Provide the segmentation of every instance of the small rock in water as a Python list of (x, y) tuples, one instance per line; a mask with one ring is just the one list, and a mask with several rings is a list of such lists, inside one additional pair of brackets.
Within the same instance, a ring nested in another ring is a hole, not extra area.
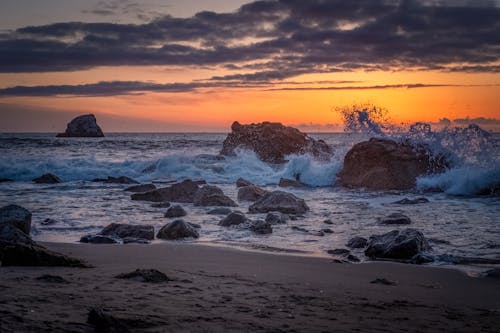
[(47, 274), (39, 276), (36, 279), (40, 281), (42, 281), (52, 283), (56, 283), (65, 284), (69, 283), (69, 282), (60, 276), (54, 275)]
[(382, 235), (371, 236), (367, 247), (365, 251), (365, 256), (372, 258), (401, 259), (409, 259), (422, 252), (430, 250), (431, 248), (424, 236), (421, 232), (415, 229), (406, 229), (402, 230), (394, 230)]
[(137, 185), (131, 186), (123, 190), (126, 191), (138, 193), (151, 191), (156, 189), (156, 186), (153, 184), (139, 184), (141, 185)]
[(285, 192), (281, 191), (275, 191), (268, 193), (249, 207), (249, 213), (266, 213), (272, 211), (278, 211), (282, 213), (289, 214), (302, 214), (310, 210), (304, 200), (290, 193)]
[(268, 234), (272, 233), (273, 230), (271, 225), (270, 223), (263, 220), (258, 220), (253, 222), (252, 222), (249, 228), (249, 229), (258, 234)]
[(229, 208), (223, 207), (217, 207), (219, 208), (215, 208), (207, 212), (207, 214), (214, 215), (227, 215), (231, 213), (233, 211)]
[(330, 234), (334, 233), (333, 230), (332, 230), (328, 228), (323, 228), (325, 229), (321, 229), (320, 232), (323, 232), (325, 234)]
[(350, 254), (350, 251), (347, 249), (336, 249), (332, 250), (328, 250), (327, 253), (330, 254), (335, 255), (339, 255), (346, 256)]
[(157, 234), (157, 238), (169, 240), (172, 240), (192, 237), (193, 238), (199, 238), (199, 235), (197, 231), (193, 226), (181, 219), (178, 219), (166, 225), (159, 230)]
[(32, 180), (34, 182), (40, 184), (53, 184), (60, 183), (62, 182), (60, 178), (53, 174), (49, 173), (48, 173)]
[(419, 204), (428, 203), (429, 201), (427, 198), (421, 197), (420, 198), (412, 199), (405, 198), (401, 200), (393, 202), (393, 204), (411, 204), (409, 205), (415, 204)]
[(240, 224), (249, 222), (249, 220), (245, 215), (244, 213), (238, 211), (234, 211), (229, 214), (218, 223), (218, 225), (228, 227), (234, 225), (238, 225)]
[(326, 219), (328, 220), (324, 220), (323, 223), (330, 225), (333, 225), (334, 224), (332, 220), (331, 222), (331, 219)]
[(57, 224), (58, 222), (57, 220), (49, 218), (47, 218), (39, 224), (46, 226)]
[(171, 280), (168, 276), (161, 272), (155, 269), (137, 269), (134, 271), (129, 273), (125, 273), (117, 275), (116, 278), (123, 279), (129, 279), (138, 281), (142, 282), (153, 283), (159, 283), (171, 281)]
[(351, 238), (346, 245), (347, 247), (352, 248), (364, 248), (368, 244), (368, 240), (365, 238), (356, 236), (356, 237)]
[(178, 205), (174, 205), (168, 209), (164, 215), (164, 217), (170, 218), (174, 218), (186, 216), (187, 214), (187, 213), (182, 206)]
[(151, 207), (156, 208), (167, 208), (171, 206), (170, 202), (159, 202), (161, 203), (153, 204), (152, 203)]
[(86, 235), (82, 237), (81, 236), (80, 242), (82, 243), (101, 244), (115, 244), (119, 242), (114, 238), (108, 236), (98, 235)]
[(384, 285), (393, 286), (397, 284), (396, 282), (389, 280), (385, 278), (377, 278), (369, 282), (372, 284), (380, 284)]
[(225, 206), (234, 207), (238, 206), (234, 201), (225, 195), (221, 189), (215, 186), (205, 185), (194, 194), (193, 198), (193, 202), (195, 206)]
[(281, 187), (295, 187), (302, 188), (306, 186), (306, 185), (297, 180), (288, 179), (284, 178), (280, 178), (278, 186)]
[(93, 308), (89, 311), (87, 319), (87, 323), (95, 327), (95, 333), (127, 333), (131, 332), (122, 320), (118, 319), (111, 315), (106, 313), (101, 309), (97, 308)]
[(411, 219), (407, 216), (403, 214), (399, 213), (394, 213), (380, 219), (379, 220), (381, 224), (390, 225), (396, 225), (394, 224), (404, 225), (411, 224)]
[(288, 222), (289, 216), (286, 214), (285, 214), (278, 212), (269, 212), (266, 216), (265, 221), (270, 223), (271, 224), (284, 224)]
[(249, 185), (247, 186), (243, 186), (239, 188), (237, 197), (239, 201), (250, 201), (254, 202), (260, 199), (266, 194), (269, 192), (267, 191), (266, 191), (254, 185)]
[(295, 226), (291, 226), (293, 227), (290, 229), (297, 231), (303, 232), (305, 233), (309, 233), (309, 229), (308, 231), (307, 229)]
[(241, 187), (253, 185), (251, 182), (245, 179), (241, 178), (239, 178), (236, 182), (236, 187)]

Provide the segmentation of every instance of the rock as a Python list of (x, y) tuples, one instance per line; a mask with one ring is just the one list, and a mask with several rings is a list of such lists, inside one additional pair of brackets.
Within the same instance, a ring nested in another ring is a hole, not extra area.
[(196, 229), (201, 229), (201, 225), (196, 223), (188, 222), (189, 225)]
[(283, 224), (287, 223), (288, 219), (289, 219), (288, 215), (278, 212), (269, 212), (266, 216), (265, 221), (271, 224)]
[(301, 188), (307, 186), (297, 180), (288, 179), (284, 178), (280, 178), (279, 184), (277, 184), (281, 187), (296, 187)]
[(370, 258), (374, 258), (399, 259), (408, 260), (421, 252), (430, 250), (431, 248), (424, 236), (421, 232), (415, 229), (405, 229), (401, 231), (394, 230), (385, 234), (370, 237), (368, 245), (365, 251), (365, 255)]
[(423, 197), (419, 197), (421, 198), (411, 199), (405, 198), (401, 200), (393, 202), (393, 204), (403, 204), (407, 205), (408, 204), (412, 205), (415, 204), (419, 204), (428, 203), (429, 201), (429, 200)]
[(333, 250), (328, 250), (327, 253), (328, 253), (336, 257), (337, 257), (337, 262), (357, 262), (361, 261), (355, 256), (351, 254), (349, 250), (345, 249), (335, 249)]
[(415, 146), (405, 143), (398, 143), (392, 140), (371, 138), (369, 141), (362, 142), (355, 145), (345, 156), (343, 169), (339, 174), (340, 181), (343, 186), (355, 188), (360, 187), (379, 190), (401, 190), (410, 189), (415, 186), (416, 178), (423, 175), (442, 172), (446, 169), (447, 163), (442, 155), (435, 156), (426, 148), (422, 146)]
[(347, 243), (346, 246), (350, 248), (363, 248), (367, 246), (368, 242), (369, 241), (365, 238), (356, 236), (356, 237), (351, 238)]
[(496, 196), (500, 196), (500, 181), (495, 181), (497, 182), (494, 182), (485, 187), (481, 188), (478, 190), (477, 190), (475, 194), (478, 195)]
[(327, 253), (330, 254), (335, 255), (339, 255), (346, 256), (350, 254), (350, 251), (347, 249), (336, 249), (332, 250), (328, 250)]
[(434, 256), (428, 253), (423, 252), (417, 254), (411, 258), (411, 263), (416, 264), (423, 264), (428, 263), (436, 261), (435, 260)]
[(167, 208), (171, 206), (170, 202), (161, 202), (157, 204), (152, 204), (151, 207), (156, 208)]
[(369, 282), (372, 284), (380, 284), (385, 285), (392, 286), (396, 285), (396, 282), (389, 280), (385, 278), (377, 278)]
[(125, 176), (115, 177), (108, 176), (108, 178), (104, 179), (100, 179), (98, 178), (93, 180), (93, 182), (116, 183), (114, 184), (141, 184), (135, 180)]
[(241, 201), (249, 201), (254, 202), (260, 199), (266, 194), (269, 192), (267, 191), (266, 191), (254, 185), (250, 185), (246, 186), (243, 186), (239, 188), (238, 193), (238, 200)]
[(57, 220), (49, 218), (46, 218), (45, 220), (41, 222), (41, 225), (46, 226), (57, 224), (58, 222)]
[(134, 272), (120, 274), (114, 277), (121, 279), (126, 279), (135, 280), (140, 282), (155, 283), (161, 283), (171, 281), (171, 280), (168, 276), (161, 272), (155, 269), (136, 269)]
[(255, 185), (251, 183), (251, 182), (242, 178), (239, 178), (236, 182), (236, 187), (241, 187), (253, 185)]
[(63, 133), (57, 134), (57, 137), (105, 137), (101, 129), (97, 124), (96, 118), (93, 114), (89, 114), (76, 117), (69, 123), (68, 123), (66, 131)]
[(258, 234), (268, 234), (272, 233), (273, 230), (271, 225), (270, 223), (263, 220), (258, 220), (253, 222), (252, 222), (249, 227), (250, 230)]
[(150, 241), (146, 239), (142, 238), (128, 237), (126, 237), (122, 239), (123, 244), (128, 244), (132, 243), (139, 244), (150, 244)]
[(102, 309), (96, 308), (92, 308), (89, 312), (87, 318), (87, 323), (94, 326), (94, 333), (127, 333), (131, 332), (123, 321), (105, 313)]
[(332, 230), (328, 228), (323, 228), (325, 229), (322, 229), (319, 231), (325, 234), (330, 234), (334, 233), (333, 230)]
[(199, 190), (199, 186), (191, 180), (183, 180), (185, 181), (171, 185), (170, 187), (162, 188), (142, 193), (136, 193), (132, 194), (131, 199), (136, 200), (159, 202), (163, 202), (170, 201), (182, 203), (192, 203), (194, 198), (194, 194)]
[(295, 226), (292, 226), (291, 229), (297, 231), (307, 233), (309, 233), (309, 229), (308, 231), (307, 229)]
[(191, 237), (194, 238), (199, 238), (199, 235), (195, 228), (188, 223), (184, 222), (181, 218), (166, 225), (159, 230), (157, 234), (157, 238), (171, 240)]
[(285, 156), (292, 154), (310, 154), (319, 159), (324, 160), (328, 160), (332, 154), (331, 148), (323, 141), (314, 139), (294, 128), (285, 126), (279, 123), (264, 122), (256, 124), (244, 125), (234, 122), (231, 127), (232, 132), (227, 136), (223, 143), (221, 154), (229, 156), (234, 155), (237, 148), (249, 149), (254, 151), (261, 160), (270, 163), (285, 163)]
[(187, 214), (187, 213), (182, 206), (178, 205), (174, 205), (168, 209), (164, 215), (164, 217), (170, 218), (174, 218), (186, 216)]
[(297, 197), (293, 194), (281, 191), (276, 191), (265, 194), (264, 196), (249, 207), (249, 213), (266, 213), (272, 211), (278, 211), (287, 214), (302, 214), (309, 210), (309, 208), (303, 199)]
[(53, 174), (49, 173), (48, 173), (32, 180), (34, 182), (40, 184), (53, 184), (60, 183), (62, 182), (60, 178)]
[(151, 225), (136, 225), (124, 224), (112, 223), (104, 228), (98, 235), (107, 236), (115, 238), (135, 238), (149, 240), (154, 240), (154, 227)]
[(5, 178), (0, 178), (0, 183), (7, 182), (11, 182), (15, 181), (13, 179)]
[(332, 220), (331, 222), (331, 219), (326, 219), (328, 220), (324, 220), (323, 223), (330, 225), (333, 225), (334, 224)]
[(205, 185), (195, 193), (193, 200), (194, 206), (226, 206), (235, 207), (238, 205), (234, 201), (225, 195), (221, 189), (215, 186)]
[(69, 282), (60, 276), (56, 275), (44, 274), (45, 275), (38, 276), (36, 279), (36, 280), (50, 283), (65, 284), (69, 284)]
[(411, 219), (407, 216), (403, 214), (399, 213), (393, 213), (379, 220), (380, 223), (386, 225), (404, 225), (411, 224)]
[(82, 243), (101, 244), (115, 244), (120, 242), (115, 238), (110, 236), (106, 236), (97, 234), (98, 235), (86, 235), (80, 238), (80, 242)]
[(146, 192), (151, 191), (156, 189), (156, 186), (153, 184), (141, 184), (139, 185), (135, 185), (124, 189), (124, 191), (135, 192), (135, 193)]
[(228, 226), (237, 225), (249, 222), (249, 219), (243, 213), (238, 211), (233, 211), (235, 212), (232, 212), (224, 218), (218, 223), (218, 225), (228, 227)]
[(207, 214), (214, 215), (227, 215), (231, 213), (233, 211), (229, 208), (223, 207), (217, 207), (219, 208), (215, 208), (207, 212)]
[(10, 224), (21, 230), (23, 232), (29, 235), (31, 231), (31, 226), (32, 214), (26, 209), (20, 206), (14, 205), (8, 205), (0, 208), (0, 225), (5, 224)]

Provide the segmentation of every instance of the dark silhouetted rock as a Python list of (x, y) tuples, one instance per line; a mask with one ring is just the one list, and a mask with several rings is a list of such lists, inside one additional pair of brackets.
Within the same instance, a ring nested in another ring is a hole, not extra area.
[(249, 222), (249, 219), (243, 213), (238, 211), (234, 211), (229, 214), (218, 223), (220, 226), (224, 226), (227, 227), (233, 225), (238, 225), (240, 224)]
[(225, 195), (221, 189), (215, 186), (205, 185), (195, 193), (193, 200), (194, 206), (224, 206), (235, 207), (238, 205), (234, 201)]
[(268, 193), (268, 191), (262, 189), (254, 185), (249, 185), (247, 186), (243, 186), (239, 188), (238, 193), (238, 200), (241, 201), (250, 201), (254, 202), (258, 200)]
[(153, 184), (142, 184), (138, 185), (135, 185), (127, 188), (123, 191), (126, 191), (138, 193), (151, 191), (156, 189), (156, 186)]
[(152, 203), (151, 207), (156, 208), (167, 208), (171, 206), (170, 202), (159, 202), (161, 203), (153, 204)]
[(32, 180), (34, 182), (40, 184), (53, 184), (60, 183), (62, 182), (60, 178), (53, 174), (49, 173), (48, 173)]
[(150, 240), (154, 240), (154, 227), (151, 225), (138, 225), (124, 224), (112, 223), (104, 228), (99, 234), (103, 236), (108, 236), (116, 238), (128, 238), (126, 237), (134, 238)]
[(45, 219), (45, 220), (41, 222), (41, 225), (46, 226), (48, 226), (53, 225), (58, 223), (58, 221), (54, 219), (48, 218)]
[(154, 283), (161, 283), (171, 281), (171, 279), (165, 274), (155, 269), (137, 269), (134, 271), (129, 273), (125, 273), (117, 275), (116, 278), (123, 279), (128, 279), (137, 281), (141, 282)]
[(96, 118), (93, 114), (89, 114), (76, 117), (69, 123), (68, 123), (66, 131), (57, 135), (57, 137), (105, 137), (101, 129), (97, 124)]
[(392, 214), (380, 219), (379, 220), (381, 224), (390, 225), (404, 225), (411, 224), (411, 219), (407, 216), (403, 214), (399, 213), (392, 213)]
[(288, 215), (278, 212), (269, 212), (266, 216), (265, 221), (271, 224), (286, 224), (289, 219)]
[(365, 251), (366, 257), (374, 258), (397, 259), (408, 260), (421, 252), (430, 250), (430, 246), (424, 236), (420, 231), (413, 229), (405, 229), (401, 231), (394, 230), (385, 234), (370, 237), (368, 245)]
[(249, 227), (250, 230), (258, 234), (268, 234), (272, 233), (273, 230), (271, 225), (270, 223), (263, 220), (256, 220), (251, 223)]
[(125, 176), (115, 177), (108, 176), (108, 178), (104, 179), (94, 179), (93, 182), (101, 182), (115, 184), (141, 184), (135, 180)]
[(401, 204), (408, 205), (419, 204), (428, 203), (429, 201), (428, 199), (421, 197), (420, 198), (412, 199), (405, 198), (401, 200), (393, 202), (393, 204)]
[(157, 234), (157, 238), (171, 240), (191, 237), (194, 238), (198, 238), (199, 236), (198, 232), (193, 226), (188, 223), (184, 222), (181, 218), (166, 225), (159, 230)]
[(236, 187), (240, 187), (253, 185), (255, 184), (253, 184), (249, 181), (245, 179), (241, 178), (239, 178), (236, 182)]
[(256, 124), (244, 125), (234, 122), (231, 127), (232, 131), (223, 142), (222, 155), (234, 155), (237, 148), (249, 149), (255, 151), (258, 157), (263, 161), (271, 163), (285, 163), (285, 156), (292, 154), (310, 154), (319, 159), (328, 160), (332, 154), (331, 148), (323, 141), (314, 139), (294, 128), (285, 126), (279, 123), (275, 123), (265, 122)]
[(7, 182), (11, 182), (15, 181), (13, 179), (5, 178), (0, 178), (0, 183)]
[(332, 220), (331, 222), (331, 219), (327, 219), (322, 222), (329, 225), (333, 225), (334, 224)]
[(301, 188), (306, 186), (306, 185), (297, 180), (288, 179), (284, 178), (280, 178), (279, 183), (278, 185), (281, 187), (294, 187)]
[(211, 210), (207, 212), (207, 214), (214, 215), (227, 215), (231, 213), (233, 211), (229, 208), (225, 207), (216, 207), (218, 208), (211, 209)]
[(56, 275), (44, 274), (45, 275), (38, 276), (36, 279), (36, 280), (50, 283), (63, 284), (69, 284), (69, 282), (60, 276)]
[(187, 214), (187, 213), (182, 206), (178, 205), (174, 205), (168, 209), (164, 215), (164, 217), (170, 218), (174, 218), (186, 216)]
[(392, 140), (371, 138), (369, 141), (362, 142), (355, 145), (345, 156), (343, 169), (339, 174), (340, 180), (343, 186), (356, 188), (361, 187), (383, 190), (403, 190), (415, 187), (416, 178), (423, 175), (442, 172), (446, 169), (447, 163), (441, 155), (435, 156), (423, 146), (414, 146), (407, 144), (398, 143)]
[(183, 182), (177, 183), (165, 188), (160, 188), (155, 190), (142, 193), (135, 193), (131, 195), (132, 200), (137, 200), (159, 202), (164, 202), (168, 201), (184, 203), (192, 203), (194, 198), (194, 194), (199, 190), (199, 186), (191, 180), (184, 180)]
[(87, 323), (94, 326), (94, 333), (127, 333), (131, 332), (127, 326), (122, 320), (104, 312), (102, 309), (96, 308), (92, 308), (89, 312), (87, 318)]
[(0, 224), (11, 224), (25, 233), (29, 235), (31, 230), (31, 226), (32, 214), (26, 209), (20, 206), (16, 205), (8, 205), (0, 208)]
[(281, 191), (276, 191), (268, 193), (249, 207), (249, 213), (266, 213), (272, 211), (278, 211), (287, 214), (302, 214), (309, 210), (309, 208), (303, 199), (297, 197), (293, 194)]
[(86, 235), (80, 238), (80, 242), (82, 243), (101, 244), (115, 244), (120, 242), (115, 238), (116, 237), (102, 235), (96, 234), (98, 235)]
[(350, 248), (363, 248), (367, 246), (368, 242), (369, 241), (365, 238), (356, 236), (356, 237), (351, 238), (347, 243), (346, 246)]

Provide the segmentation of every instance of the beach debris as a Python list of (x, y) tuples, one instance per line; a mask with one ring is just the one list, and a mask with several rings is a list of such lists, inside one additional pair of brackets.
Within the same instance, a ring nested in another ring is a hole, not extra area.
[(171, 281), (171, 279), (165, 274), (155, 269), (136, 269), (135, 271), (128, 273), (123, 273), (114, 277), (121, 279), (128, 279), (135, 280), (140, 282), (153, 283), (161, 283)]
[(357, 248), (363, 248), (367, 246), (368, 242), (368, 241), (366, 238), (357, 236), (352, 238), (347, 242), (346, 246), (350, 248), (356, 249)]
[(186, 216), (187, 214), (187, 213), (182, 206), (178, 205), (173, 205), (175, 206), (172, 206), (165, 212), (164, 217), (170, 218), (174, 218)]
[(403, 214), (399, 213), (393, 213), (383, 218), (378, 219), (381, 224), (388, 225), (404, 225), (411, 224), (411, 219), (407, 216)]
[(412, 145), (408, 143), (398, 143), (392, 140), (376, 138), (371, 138), (370, 140), (359, 143), (353, 146), (345, 156), (343, 169), (339, 174), (340, 181), (343, 186), (356, 188), (357, 187), (363, 187), (371, 189), (386, 190), (403, 190), (415, 187), (417, 177), (428, 174), (444, 172), (448, 165), (443, 155), (435, 155), (426, 147), (422, 145)]
[(389, 286), (393, 286), (397, 284), (395, 281), (389, 280), (385, 278), (377, 278), (369, 282), (372, 284), (380, 284)]
[(91, 180), (94, 182), (100, 182), (114, 184), (140, 184), (139, 182), (131, 178), (125, 176), (121, 176), (117, 177), (108, 176), (107, 178), (98, 178)]
[(35, 278), (37, 279), (35, 280), (51, 283), (66, 284), (71, 283), (62, 277), (57, 275), (44, 274)]
[(286, 224), (289, 219), (289, 216), (280, 212), (269, 212), (266, 216), (265, 221), (270, 223), (271, 224)]
[(34, 183), (41, 184), (52, 184), (61, 183), (62, 181), (59, 177), (51, 173), (46, 173), (39, 177), (35, 178), (32, 180)]
[(207, 212), (207, 214), (212, 215), (227, 215), (231, 213), (233, 211), (229, 208), (225, 207), (216, 207), (218, 208), (214, 208)]
[(429, 251), (431, 248), (421, 231), (409, 228), (402, 230), (394, 230), (382, 235), (377, 235), (371, 236), (365, 251), (366, 256), (373, 259), (381, 258), (388, 259), (404, 259), (409, 260), (421, 252)]
[(228, 227), (234, 225), (238, 225), (249, 222), (249, 220), (245, 215), (244, 213), (238, 211), (234, 211), (229, 214), (218, 223), (218, 225)]
[(249, 213), (265, 213), (273, 211), (278, 211), (282, 213), (289, 214), (302, 214), (309, 210), (309, 208), (304, 200), (290, 193), (282, 191), (274, 191), (268, 193), (249, 207)]
[(301, 188), (306, 187), (306, 185), (297, 180), (288, 179), (286, 178), (280, 178), (278, 185), (280, 187), (294, 187)]
[(393, 204), (411, 205), (418, 204), (429, 203), (429, 201), (428, 199), (423, 197), (418, 197), (420, 198), (413, 199), (405, 198), (401, 200), (393, 202)]
[(87, 323), (95, 327), (95, 333), (127, 333), (131, 332), (127, 326), (122, 320), (104, 312), (104, 310), (99, 308), (90, 308), (87, 318)]
[(271, 224), (268, 222), (259, 219), (250, 223), (249, 229), (254, 232), (258, 234), (268, 234), (272, 233), (273, 230)]
[(247, 186), (254, 185), (254, 184), (247, 180), (243, 178), (238, 178), (236, 182), (236, 187), (242, 187)]
[(0, 224), (11, 224), (25, 233), (29, 235), (31, 230), (32, 215), (30, 211), (20, 206), (16, 205), (8, 205), (0, 208)]
[(265, 122), (254, 124), (243, 125), (235, 121), (231, 127), (231, 131), (223, 142), (222, 155), (233, 156), (238, 148), (248, 149), (254, 151), (261, 160), (265, 162), (277, 164), (286, 162), (285, 156), (292, 154), (309, 154), (318, 159), (325, 160), (329, 160), (332, 154), (332, 150), (323, 140), (316, 140), (301, 132), (296, 128), (285, 126), (280, 123)]
[(216, 186), (206, 185), (201, 188), (195, 193), (193, 198), (193, 202), (195, 206), (221, 206), (234, 207), (238, 206), (232, 199), (225, 195), (221, 189)]
[(194, 198), (194, 194), (200, 189), (197, 183), (189, 179), (183, 181), (179, 183), (174, 184), (168, 187), (162, 188), (142, 193), (135, 193), (131, 195), (131, 200), (137, 200), (159, 202), (165, 202), (170, 201), (182, 203), (192, 203)]
[(239, 201), (249, 201), (254, 202), (260, 199), (266, 194), (269, 192), (265, 190), (258, 187), (254, 185), (247, 185), (249, 186), (245, 186), (239, 187), (238, 193), (237, 197)]
[(64, 133), (57, 134), (57, 137), (105, 137), (100, 127), (98, 126), (96, 118), (93, 114), (88, 114), (86, 115), (82, 115), (75, 118), (68, 124), (66, 129)]
[(172, 240), (192, 237), (193, 238), (199, 238), (198, 231), (190, 224), (181, 219), (178, 219), (164, 226), (159, 230), (157, 234), (157, 238), (161, 239)]
[(137, 185), (134, 185), (129, 187), (123, 190), (125, 191), (139, 193), (151, 191), (156, 189), (156, 186), (153, 184), (141, 184)]

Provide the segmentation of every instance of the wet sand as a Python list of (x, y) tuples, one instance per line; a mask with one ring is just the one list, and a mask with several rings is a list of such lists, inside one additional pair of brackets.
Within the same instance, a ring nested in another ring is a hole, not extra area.
[[(0, 332), (94, 332), (94, 327), (86, 322), (90, 308), (100, 308), (134, 332), (409, 332), (500, 332), (500, 280), (491, 278), (472, 278), (456, 270), (391, 263), (339, 264), (327, 259), (241, 251), (236, 249), (175, 242), (166, 242), (162, 244), (145, 245), (133, 244), (128, 245), (44, 244), (49, 248), (87, 261), (94, 268), (0, 267)], [(138, 268), (154, 268), (164, 273), (172, 280), (164, 283), (149, 283), (115, 278), (118, 274), (131, 272)], [(377, 279), (383, 279), (392, 284), (370, 283)], [(45, 274), (62, 277), (38, 279)]]

